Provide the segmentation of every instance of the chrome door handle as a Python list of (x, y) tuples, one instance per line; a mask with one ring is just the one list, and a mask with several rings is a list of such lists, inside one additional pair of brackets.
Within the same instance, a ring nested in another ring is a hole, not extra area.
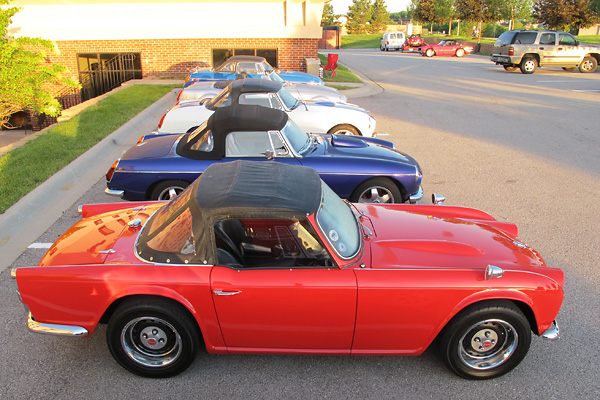
[(219, 290), (215, 290), (212, 292), (216, 295), (221, 296), (229, 296), (236, 295), (242, 293), (241, 291), (227, 291)]

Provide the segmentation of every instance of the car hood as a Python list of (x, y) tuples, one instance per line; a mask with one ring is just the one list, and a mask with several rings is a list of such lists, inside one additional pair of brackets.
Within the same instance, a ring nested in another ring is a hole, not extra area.
[(127, 246), (119, 246), (127, 248), (127, 256), (132, 262), (134, 258), (133, 245), (140, 230), (140, 226), (129, 226), (132, 221), (140, 218), (142, 225), (149, 217), (162, 203), (157, 203), (151, 206), (130, 208), (127, 203), (126, 208), (90, 216), (79, 221), (63, 234), (50, 248), (39, 263), (40, 266), (78, 265), (103, 264), (108, 257), (115, 253), (119, 241), (129, 242)]
[(517, 240), (517, 229), (514, 224), (497, 221), (487, 214), (480, 211), (461, 207), (404, 205), (360, 205), (359, 207), (370, 219), (373, 225), (374, 233), (372, 240), (372, 264), (374, 268), (416, 267), (421, 268), (463, 268), (484, 269), (490, 264), (511, 270), (524, 269), (533, 269), (544, 267), (545, 263), (539, 254), (529, 247)]
[(325, 156), (363, 158), (371, 158), (377, 160), (387, 160), (405, 163), (419, 167), (417, 161), (409, 155), (397, 150), (374, 143), (370, 143), (368, 137), (366, 141), (361, 137), (341, 135), (322, 135), (324, 139), (324, 149), (323, 151)]
[(171, 153), (173, 146), (179, 139), (182, 135), (175, 134), (171, 135), (156, 135), (156, 137), (150, 136), (146, 136), (146, 140), (130, 148), (121, 158), (121, 160), (135, 159), (156, 158), (164, 157)]

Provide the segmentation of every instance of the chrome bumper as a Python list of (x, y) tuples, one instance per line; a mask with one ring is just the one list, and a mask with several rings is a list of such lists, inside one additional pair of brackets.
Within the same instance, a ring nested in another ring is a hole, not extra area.
[(107, 188), (106, 188), (104, 192), (109, 195), (118, 197), (122, 198), (124, 194), (124, 190), (114, 190)]
[(423, 191), (421, 186), (419, 186), (417, 193), (414, 194), (409, 197), (409, 203), (414, 204), (415, 204), (422, 199), (423, 195)]
[(34, 320), (31, 313), (29, 311), (27, 321), (27, 327), (32, 331), (38, 333), (45, 334), (78, 337), (88, 336), (88, 331), (84, 328), (76, 326), (65, 325), (51, 324), (40, 323)]
[(558, 338), (560, 333), (559, 327), (556, 321), (554, 321), (551, 325), (546, 331), (541, 334), (542, 337), (546, 339), (553, 340)]

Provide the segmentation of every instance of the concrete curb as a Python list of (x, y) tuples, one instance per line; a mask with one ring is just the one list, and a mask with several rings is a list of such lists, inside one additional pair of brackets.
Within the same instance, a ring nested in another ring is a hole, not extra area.
[(152, 132), (156, 127), (161, 116), (175, 103), (179, 89), (174, 89), (126, 123), (21, 199), (0, 216), (0, 270), (6, 269), (13, 262), (68, 209), (104, 175), (112, 163), (125, 151), (135, 144), (140, 136)]

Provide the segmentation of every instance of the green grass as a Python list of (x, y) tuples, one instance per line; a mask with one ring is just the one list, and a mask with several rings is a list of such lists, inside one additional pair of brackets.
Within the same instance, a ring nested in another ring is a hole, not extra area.
[(112, 94), (68, 121), (58, 125), (36, 138), (0, 157), (0, 213), (4, 213), (7, 209), (32, 190), (129, 120), (163, 96), (168, 92), (179, 85), (135, 85)]
[(341, 49), (363, 48), (379, 48), (381, 43), (381, 38), (383, 34), (369, 34), (347, 35), (343, 35), (342, 40)]
[[(322, 79), (326, 82), (343, 82), (362, 83), (362, 80), (342, 65), (338, 63), (338, 67), (336, 69), (336, 77), (325, 77)], [(327, 56), (322, 54), (318, 54), (320, 61), (322, 65), (327, 65), (328, 61), (327, 60)]]
[(338, 90), (345, 90), (354, 89), (357, 87), (355, 86), (340, 85), (332, 84), (328, 84), (325, 86), (334, 88)]
[(579, 41), (583, 43), (596, 44), (600, 44), (600, 35), (583, 35), (579, 36), (576, 36), (576, 37)]

